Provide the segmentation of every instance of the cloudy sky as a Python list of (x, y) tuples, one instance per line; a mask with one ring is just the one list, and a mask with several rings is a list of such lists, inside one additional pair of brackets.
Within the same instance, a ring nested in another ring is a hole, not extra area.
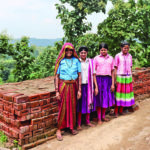
[[(56, 19), (57, 13), (57, 11), (54, 4), (59, 2), (59, 0), (0, 0), (0, 33), (3, 31), (7, 31), (8, 34), (14, 38), (19, 38), (23, 36), (27, 36), (37, 38), (50, 38), (48, 39), (60, 38), (64, 35), (61, 24), (59, 19)], [(107, 14), (105, 15), (101, 13), (98, 14), (94, 13), (93, 14), (87, 17), (88, 21), (92, 22), (93, 27), (91, 32), (96, 33), (98, 23), (102, 21), (106, 18), (107, 18)], [(108, 3), (107, 7), (107, 11), (112, 7), (111, 3)]]

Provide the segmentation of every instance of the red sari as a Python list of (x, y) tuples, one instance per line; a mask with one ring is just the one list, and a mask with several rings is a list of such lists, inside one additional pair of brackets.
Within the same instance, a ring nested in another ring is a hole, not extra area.
[(69, 128), (72, 130), (73, 130), (76, 125), (76, 105), (77, 93), (78, 85), (76, 80), (74, 83), (64, 82), (66, 81), (60, 81), (59, 85), (59, 89), (61, 100), (61, 102), (59, 102), (59, 107), (58, 124), (58, 129)]
[[(71, 81), (63, 80), (60, 79), (59, 82), (59, 91), (61, 99), (61, 101), (59, 101), (59, 106), (58, 123), (58, 129), (69, 128), (72, 130), (73, 130), (76, 125), (76, 105), (77, 97), (78, 85), (78, 81), (76, 80)], [(69, 48), (73, 49), (73, 56), (78, 59), (79, 59), (77, 54), (72, 44), (70, 43), (65, 43), (62, 48), (56, 61), (55, 68), (55, 73), (54, 71), (55, 76), (58, 69), (60, 61), (65, 57), (65, 49), (69, 47)]]

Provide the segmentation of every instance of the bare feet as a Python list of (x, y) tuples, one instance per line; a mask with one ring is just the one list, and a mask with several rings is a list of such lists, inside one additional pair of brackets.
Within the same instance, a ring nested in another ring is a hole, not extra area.
[(102, 121), (100, 119), (98, 122), (98, 125), (101, 125), (102, 123)]
[(95, 127), (95, 125), (91, 123), (88, 123), (87, 126), (91, 127)]
[(62, 141), (63, 139), (62, 135), (61, 134), (61, 130), (58, 129), (56, 133), (56, 136), (58, 141)]
[(81, 126), (79, 124), (77, 127), (78, 132), (80, 130), (82, 130)]

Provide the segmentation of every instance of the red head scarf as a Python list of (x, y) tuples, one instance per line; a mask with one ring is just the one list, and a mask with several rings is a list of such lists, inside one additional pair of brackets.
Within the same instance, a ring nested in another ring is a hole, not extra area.
[(60, 61), (64, 58), (65, 58), (65, 50), (66, 48), (73, 49), (73, 56), (79, 59), (79, 58), (75, 50), (73, 45), (70, 43), (65, 43), (62, 47), (61, 51), (60, 52), (56, 61), (55, 66), (54, 75), (56, 75), (59, 65)]

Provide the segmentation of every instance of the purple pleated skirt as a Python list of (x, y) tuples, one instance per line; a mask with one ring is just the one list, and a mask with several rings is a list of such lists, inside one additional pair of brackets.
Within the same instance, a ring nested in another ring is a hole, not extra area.
[(77, 112), (81, 112), (83, 114), (90, 113), (90, 110), (88, 110), (88, 106), (87, 97), (88, 96), (87, 93), (88, 88), (88, 84), (83, 84), (81, 85), (82, 91), (82, 95), (81, 100), (80, 98), (77, 102)]
[(98, 107), (107, 108), (112, 106), (115, 105), (115, 99), (114, 92), (111, 92), (112, 79), (111, 76), (96, 76), (96, 78), (98, 86), (98, 90), (99, 92), (97, 96), (94, 96), (94, 104), (93, 108), (95, 111), (97, 106)]

